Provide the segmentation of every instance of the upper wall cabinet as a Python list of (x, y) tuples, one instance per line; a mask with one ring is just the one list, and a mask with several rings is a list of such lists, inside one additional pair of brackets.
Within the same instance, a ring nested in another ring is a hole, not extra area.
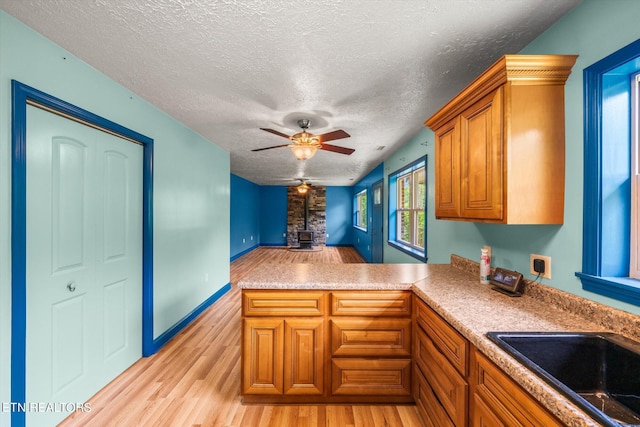
[(576, 55), (505, 55), (424, 123), (435, 132), (435, 210), (437, 219), (513, 224), (562, 224), (564, 212), (565, 147), (564, 85), (576, 60)]

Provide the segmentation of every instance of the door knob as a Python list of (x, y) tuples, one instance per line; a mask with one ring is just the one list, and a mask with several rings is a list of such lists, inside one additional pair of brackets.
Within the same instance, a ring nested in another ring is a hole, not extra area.
[(74, 292), (76, 288), (75, 282), (70, 282), (67, 284), (67, 288), (70, 292)]

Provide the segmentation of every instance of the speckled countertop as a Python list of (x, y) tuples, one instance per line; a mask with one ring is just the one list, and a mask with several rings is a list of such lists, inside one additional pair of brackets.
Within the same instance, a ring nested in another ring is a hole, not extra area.
[(425, 264), (285, 264), (274, 264), (264, 263), (253, 270), (238, 283), (238, 287), (256, 289), (283, 289), (346, 290), (356, 289), (369, 290), (376, 290), (399, 289), (408, 290), (412, 289), (414, 283), (428, 275), (429, 266)]
[(509, 375), (559, 419), (571, 427), (600, 425), (488, 339), (485, 334), (490, 331), (609, 331), (619, 333), (640, 342), (640, 317), (545, 286), (527, 281), (523, 297), (513, 298), (491, 290), (489, 285), (481, 285), (477, 277), (478, 263), (452, 255), (450, 264), (293, 264), (283, 268), (282, 264), (264, 264), (256, 268), (237, 285), (241, 288), (254, 289), (313, 289), (317, 290), (354, 289), (371, 290), (400, 289), (410, 289), (463, 335), (484, 354)]

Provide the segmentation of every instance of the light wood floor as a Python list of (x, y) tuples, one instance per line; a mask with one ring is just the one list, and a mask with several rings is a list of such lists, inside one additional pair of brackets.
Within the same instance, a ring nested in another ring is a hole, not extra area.
[(91, 413), (75, 413), (66, 419), (60, 426), (195, 426), (238, 427), (351, 426), (372, 427), (421, 426), (414, 405), (242, 405), (240, 399), (240, 292), (235, 284), (255, 266), (264, 262), (293, 263), (355, 263), (364, 261), (353, 248), (327, 247), (321, 252), (292, 252), (282, 248), (261, 247), (231, 263), (231, 277), (232, 289), (204, 312), (192, 323), (154, 355), (139, 361), (90, 399)]

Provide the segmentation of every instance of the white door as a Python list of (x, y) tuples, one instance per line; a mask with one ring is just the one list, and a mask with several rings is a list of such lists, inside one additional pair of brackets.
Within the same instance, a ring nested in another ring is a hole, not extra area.
[(38, 426), (54, 425), (68, 415), (74, 404), (80, 405), (142, 356), (142, 179), (143, 147), (112, 135), (31, 106), (27, 106), (27, 249), (26, 402), (34, 404), (47, 403), (55, 405), (50, 410), (27, 412), (27, 425)]

